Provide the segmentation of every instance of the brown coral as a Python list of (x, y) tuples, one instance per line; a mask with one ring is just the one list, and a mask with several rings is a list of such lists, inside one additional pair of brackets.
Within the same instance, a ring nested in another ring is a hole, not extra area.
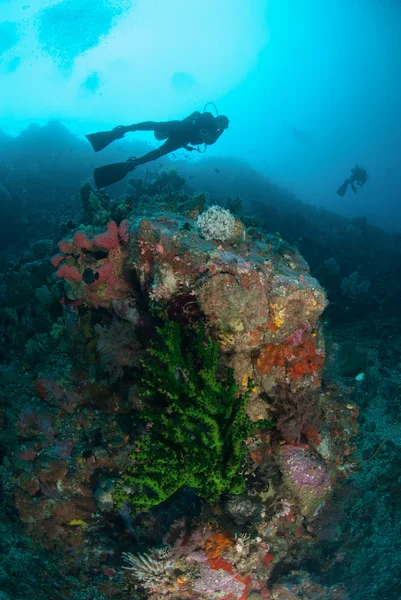
[(272, 405), (272, 410), (277, 418), (277, 428), (281, 433), (286, 441), (290, 443), (300, 443), (302, 433), (308, 437), (315, 436), (314, 442), (318, 442), (318, 434), (321, 425), (320, 410), (313, 390), (293, 391), (290, 385), (279, 385), (275, 390)]
[(111, 376), (112, 382), (122, 377), (124, 367), (130, 367), (139, 362), (143, 350), (133, 327), (130, 323), (113, 318), (109, 328), (99, 324), (95, 325), (95, 330), (98, 335), (97, 348), (101, 362), (106, 370)]

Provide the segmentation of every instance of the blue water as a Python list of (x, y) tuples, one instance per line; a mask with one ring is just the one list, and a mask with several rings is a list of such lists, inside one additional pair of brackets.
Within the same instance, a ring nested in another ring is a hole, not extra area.
[[(367, 215), (371, 221), (391, 230), (401, 230), (401, 218), (399, 204), (401, 121), (399, 116), (401, 93), (401, 43), (400, 38), (401, 4), (396, 0), (283, 0), (279, 1), (255, 0), (249, 5), (240, 0), (224, 0), (214, 2), (101, 0), (90, 6), (83, 0), (14, 2), (0, 1), (0, 59), (1, 97), (0, 126), (13, 134), (31, 122), (45, 123), (48, 118), (59, 118), (75, 132), (81, 133), (142, 120), (182, 118), (195, 110), (201, 110), (207, 101), (217, 102), (220, 112), (230, 115), (230, 129), (210, 154), (241, 157), (309, 203), (330, 208), (348, 216)], [(361, 194), (340, 199), (334, 192), (354, 162), (367, 166), (371, 180)]]
[[(312, 563), (311, 572), (327, 584), (344, 583), (352, 600), (401, 600), (401, 541), (399, 497), (401, 475), (400, 450), (401, 350), (400, 303), (401, 275), (401, 1), (395, 0), (0, 0), (0, 300), (6, 302), (7, 278), (21, 259), (28, 263), (46, 255), (45, 240), (62, 239), (54, 232), (70, 220), (77, 224), (79, 185), (91, 181), (94, 167), (144, 154), (158, 146), (151, 132), (130, 133), (95, 155), (84, 134), (142, 121), (180, 120), (209, 104), (209, 110), (228, 116), (229, 127), (204, 155), (181, 149), (137, 170), (138, 176), (147, 177), (147, 169), (175, 168), (192, 186), (193, 192), (206, 191), (217, 203), (238, 196), (272, 234), (278, 232), (299, 248), (330, 297), (327, 321), (331, 343), (346, 349), (345, 365), (354, 361), (369, 375), (355, 391), (354, 371), (342, 373), (361, 407), (360, 466), (349, 482), (342, 518), (342, 547), (346, 536), (356, 541), (347, 548), (351, 558), (344, 568), (341, 557), (322, 573)], [(19, 527), (18, 518), (5, 501), (2, 526), (7, 543), (0, 542), (0, 554), (7, 556), (0, 568), (0, 600), (14, 598), (1, 589), (16, 574), (15, 563), (33, 573), (35, 565), (27, 538), (11, 535), (6, 520)], [(21, 340), (1, 337), (15, 315), (9, 305), (0, 320), (0, 385), (9, 386), (6, 364), (19, 360), (13, 349)], [(356, 163), (363, 166), (369, 175), (366, 184), (340, 197), (336, 192)], [(355, 271), (366, 285), (363, 297), (346, 296), (344, 280)], [(14, 323), (20, 331), (36, 316), (24, 313), (19, 297), (19, 321)], [(15, 598), (22, 599), (41, 586), (35, 578)], [(115, 196), (126, 191), (126, 179), (109, 191)], [(383, 442), (377, 461), (363, 462)], [(334, 552), (328, 540), (322, 541), (322, 554)], [(1, 456), (6, 455), (8, 432), (0, 443)], [(90, 592), (81, 599), (115, 597)], [(363, 347), (364, 360), (358, 363), (357, 345)], [(9, 554), (10, 544), (15, 550), (15, 562)]]

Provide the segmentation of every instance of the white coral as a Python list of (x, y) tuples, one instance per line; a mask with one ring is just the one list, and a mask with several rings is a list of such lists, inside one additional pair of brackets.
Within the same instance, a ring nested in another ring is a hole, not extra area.
[(228, 239), (233, 235), (235, 226), (235, 218), (229, 211), (217, 205), (212, 206), (198, 217), (197, 221), (197, 225), (201, 235), (208, 241), (215, 240), (224, 241)]
[(122, 553), (123, 560), (127, 563), (121, 568), (131, 571), (134, 577), (141, 582), (144, 588), (150, 589), (159, 586), (168, 581), (168, 572), (174, 565), (174, 561), (170, 560), (169, 561), (171, 550), (168, 546), (161, 548), (154, 549), (149, 553), (139, 553), (135, 555), (131, 553)]

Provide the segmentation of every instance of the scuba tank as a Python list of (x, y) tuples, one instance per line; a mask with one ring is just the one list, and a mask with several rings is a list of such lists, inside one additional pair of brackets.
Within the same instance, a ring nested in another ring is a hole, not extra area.
[[(201, 144), (198, 144), (197, 150), (200, 154), (206, 152), (207, 148), (208, 141), (210, 134), (210, 132), (206, 129), (204, 128), (199, 131), (199, 137), (201, 141)], [(203, 115), (205, 113), (208, 106), (209, 105), (213, 106), (215, 110), (216, 114), (216, 116), (220, 116), (218, 110), (216, 106), (213, 102), (207, 102), (204, 107), (203, 111)], [(203, 150), (199, 147), (202, 143), (204, 145)]]

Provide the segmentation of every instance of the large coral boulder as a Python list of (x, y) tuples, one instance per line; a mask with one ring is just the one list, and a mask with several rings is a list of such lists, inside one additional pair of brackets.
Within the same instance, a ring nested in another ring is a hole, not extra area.
[(290, 445), (284, 445), (280, 450), (280, 456), (281, 468), (285, 482), (298, 502), (301, 513), (305, 516), (313, 516), (320, 510), (331, 489), (330, 477), (323, 461), (313, 454), (309, 447)]
[[(308, 525), (326, 503), (331, 491), (347, 468), (357, 409), (336, 401), (338, 390), (319, 385), (326, 352), (320, 318), (327, 302), (324, 293), (298, 251), (276, 236), (266, 234), (254, 228), (248, 230), (235, 218), (217, 209), (195, 222), (195, 210), (174, 213), (166, 203), (157, 208), (140, 206), (120, 223), (110, 221), (106, 229), (82, 230), (60, 243), (62, 254), (52, 260), (58, 277), (65, 280), (64, 315), (76, 317), (73, 340), (84, 358), (75, 376), (80, 400), (42, 378), (36, 387), (40, 402), (34, 412), (25, 412), (18, 423), (19, 435), (27, 443), (13, 466), (16, 504), (24, 522), (55, 540), (55, 547), (68, 547), (78, 527), (82, 557), (86, 538), (104, 530), (104, 520), (109, 522), (117, 551), (130, 548), (138, 535), (139, 544), (159, 546), (174, 508), (174, 494), (189, 491), (207, 500), (206, 523), (215, 523), (213, 532), (206, 532), (201, 516), (192, 536), (184, 527), (178, 539), (173, 534), (164, 553), (154, 555), (167, 565), (159, 578), (137, 567), (153, 553), (131, 557), (130, 576), (148, 590), (154, 600), (162, 593), (172, 600), (209, 598), (211, 593), (244, 600), (248, 597), (343, 599), (342, 590), (323, 589), (302, 574), (296, 582), (267, 581), (292, 556), (304, 557), (302, 549), (311, 539)], [(109, 552), (109, 539), (103, 537), (92, 563)], [(79, 335), (91, 352), (83, 353), (75, 338)], [(216, 493), (210, 494), (207, 481), (216, 483)], [(76, 560), (71, 553), (68, 564)]]
[(249, 238), (234, 248), (229, 242), (207, 241), (201, 238), (194, 222), (181, 216), (168, 214), (158, 218), (137, 220), (131, 230), (129, 249), (129, 266), (135, 270), (143, 293), (153, 300), (164, 303), (175, 316), (184, 319), (205, 317), (207, 324), (221, 343), (222, 349), (232, 355), (232, 362), (239, 380), (245, 375), (252, 376), (264, 387), (288, 377), (294, 380), (315, 382), (323, 365), (324, 351), (323, 341), (319, 333), (319, 318), (326, 304), (324, 292), (310, 275), (308, 266), (295, 249), (288, 247), (278, 254), (268, 243)]

